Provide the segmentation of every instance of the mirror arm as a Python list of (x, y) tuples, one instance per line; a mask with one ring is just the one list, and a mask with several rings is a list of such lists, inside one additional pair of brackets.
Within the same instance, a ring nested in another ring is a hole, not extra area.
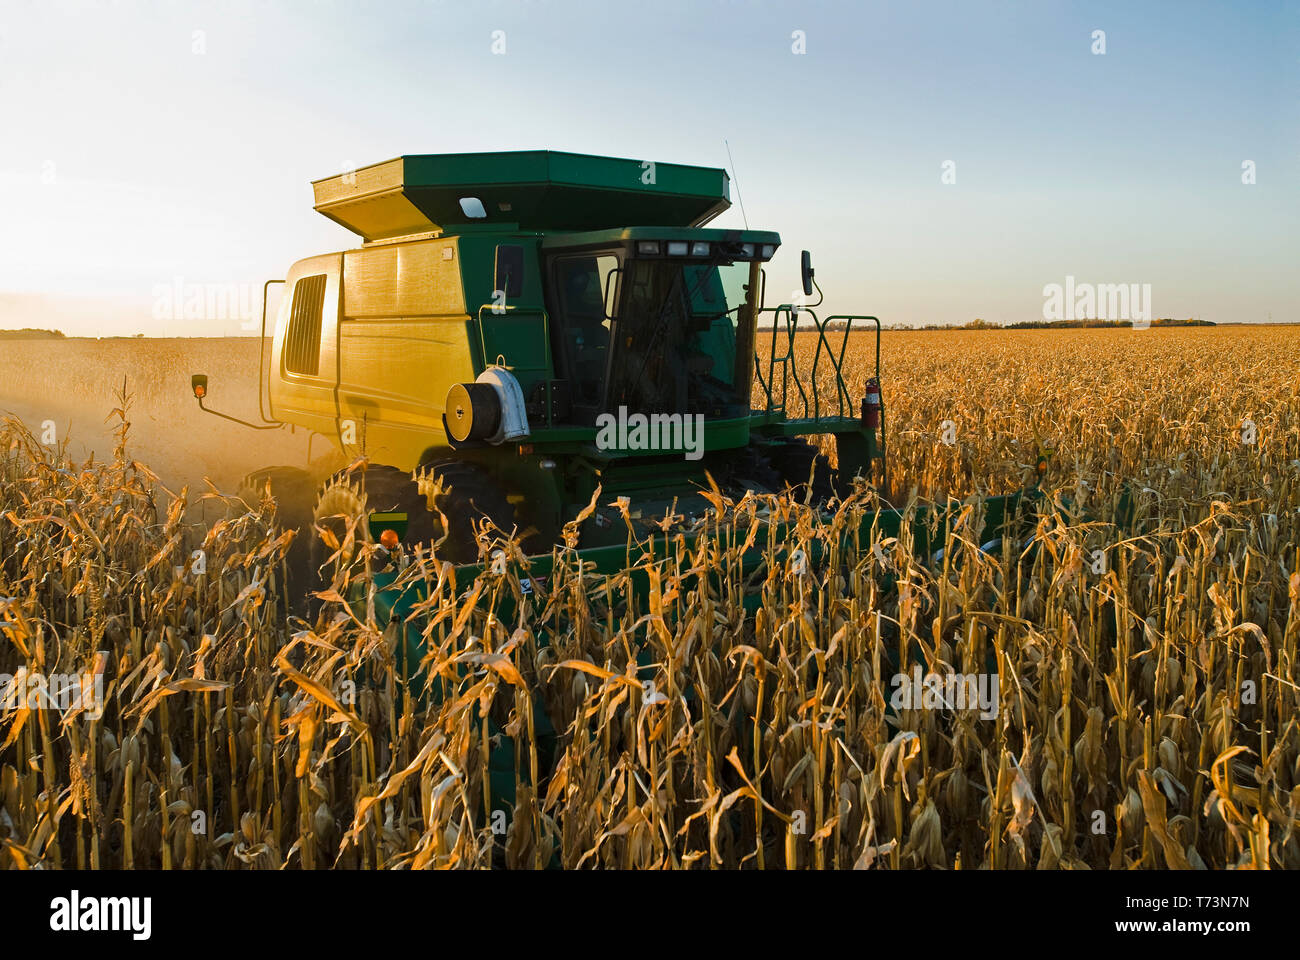
[(818, 283), (816, 282), (815, 277), (811, 277), (811, 281), (818, 294), (818, 300), (814, 303), (804, 305), (811, 308), (813, 308), (820, 306), (824, 299), (824, 295)]
[(275, 423), (267, 425), (260, 425), (214, 410), (210, 409), (205, 406), (203, 397), (197, 397), (199, 408), (205, 412), (242, 425), (257, 430), (270, 430), (281, 429), (284, 423)]

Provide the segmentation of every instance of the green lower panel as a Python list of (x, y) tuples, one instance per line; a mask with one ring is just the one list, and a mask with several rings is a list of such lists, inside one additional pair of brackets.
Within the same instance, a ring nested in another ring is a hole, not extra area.
[[(427, 651), (423, 639), (425, 622), (411, 613), (427, 595), (424, 583), (414, 583), (402, 589), (394, 586), (398, 573), (378, 573), (373, 576), (375, 620), (394, 634), (398, 673), (405, 681), (404, 694), (414, 697), (420, 705), (438, 701), (443, 695), (442, 683), (429, 684), (427, 675), (419, 666)], [(489, 808), (513, 816), (517, 781), (527, 782), (528, 759), (516, 757), (516, 743), (489, 717), (488, 734), (495, 744), (489, 756)], [(631, 589), (638, 599), (644, 599), (650, 586), (647, 572), (634, 569), (654, 556), (662, 557), (670, 555), (668, 538), (660, 537), (644, 548), (630, 551), (626, 545), (592, 548), (578, 552), (580, 560), (597, 574), (612, 575), (632, 568)], [(980, 541), (981, 545), (1009, 533), (1020, 533), (1028, 519), (1026, 511), (1039, 497), (1036, 490), (984, 500), (986, 515)], [(911, 523), (912, 542), (918, 557), (929, 558), (946, 539), (947, 529), (966, 506), (954, 501), (946, 506), (915, 511)], [(902, 510), (888, 509), (865, 515), (857, 530), (848, 535), (862, 542), (898, 536), (906, 519)], [(549, 771), (558, 735), (544, 709), (535, 707), (534, 722), (539, 750), (540, 769)], [(528, 582), (551, 576), (556, 557), (549, 554), (527, 558)], [(786, 561), (794, 548), (795, 529), (779, 525), (775, 532), (778, 561)], [(765, 547), (760, 543), (741, 556), (741, 575), (749, 576), (765, 562)], [(456, 584), (463, 594), (484, 570), (480, 564), (456, 567)], [(496, 602), (495, 615), (504, 623), (512, 623), (516, 612), (512, 595)], [(815, 567), (825, 561), (828, 546), (821, 540), (807, 544), (808, 562)], [(639, 648), (637, 661), (646, 671), (652, 671), (649, 647)], [(751, 613), (761, 600), (759, 591), (745, 597), (745, 606)], [(353, 600), (358, 617), (365, 615), (365, 596), (359, 593)], [(537, 633), (538, 642), (546, 643), (545, 634)], [(463, 677), (470, 667), (461, 667)]]
[[(405, 653), (403, 661), (413, 682), (412, 693), (423, 696), (423, 680), (409, 673), (425, 655), (419, 620), (407, 621), (414, 607), (427, 597), (423, 583), (413, 583), (402, 589), (392, 587), (399, 574), (386, 572), (374, 574), (376, 620), (402, 630), (401, 648)], [(638, 598), (645, 597), (650, 579), (644, 569), (636, 569), (652, 556), (666, 557), (676, 549), (667, 536), (655, 538), (649, 547), (630, 550), (623, 544), (579, 550), (578, 557), (591, 572), (610, 576), (632, 568), (631, 582)], [(946, 507), (916, 510), (910, 527), (916, 555), (928, 558), (946, 539), (947, 529), (965, 507), (955, 500)], [(995, 540), (1022, 519), (1022, 508), (1037, 500), (1037, 490), (984, 499), (986, 514), (980, 544)], [(856, 533), (862, 543), (877, 538), (898, 537), (905, 519), (902, 510), (888, 509), (865, 515)], [(527, 557), (527, 582), (549, 579), (554, 569), (555, 554)], [(742, 556), (742, 574), (748, 576), (765, 561), (765, 546), (758, 542)], [(456, 583), (464, 589), (483, 572), (483, 565), (469, 564), (456, 567)], [(777, 525), (775, 539), (785, 545), (778, 550), (777, 559), (787, 559), (795, 533), (793, 527)], [(515, 616), (513, 597), (505, 596), (498, 602), (494, 613), (507, 623)], [(808, 561), (815, 566), (822, 562), (827, 548), (824, 541), (813, 541), (807, 546)], [(694, 538), (687, 536), (688, 547)]]

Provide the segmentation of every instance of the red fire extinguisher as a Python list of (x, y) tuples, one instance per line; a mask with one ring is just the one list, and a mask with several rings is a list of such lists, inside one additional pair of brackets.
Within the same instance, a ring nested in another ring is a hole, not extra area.
[(866, 381), (865, 394), (862, 404), (862, 418), (865, 427), (874, 429), (879, 427), (881, 405), (879, 384), (877, 378), (873, 377)]

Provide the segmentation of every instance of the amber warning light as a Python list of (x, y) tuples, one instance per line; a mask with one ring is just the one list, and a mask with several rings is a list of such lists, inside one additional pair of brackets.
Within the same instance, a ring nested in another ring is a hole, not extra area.
[(207, 379), (206, 375), (198, 374), (194, 374), (191, 379), (194, 396), (201, 401), (206, 395), (207, 387)]
[(391, 551), (397, 548), (401, 540), (406, 534), (408, 523), (408, 515), (404, 512), (378, 512), (369, 514), (368, 525), (372, 539), (377, 540), (384, 549)]

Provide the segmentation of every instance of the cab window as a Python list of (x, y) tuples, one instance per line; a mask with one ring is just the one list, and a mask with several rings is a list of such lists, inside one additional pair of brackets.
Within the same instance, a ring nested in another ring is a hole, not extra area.
[(560, 258), (556, 263), (556, 276), (562, 315), (560, 327), (563, 353), (572, 402), (575, 408), (587, 408), (594, 412), (604, 400), (604, 382), (610, 343), (610, 321), (605, 312), (605, 287), (617, 281), (610, 274), (618, 268), (618, 258), (611, 254), (601, 254)]

